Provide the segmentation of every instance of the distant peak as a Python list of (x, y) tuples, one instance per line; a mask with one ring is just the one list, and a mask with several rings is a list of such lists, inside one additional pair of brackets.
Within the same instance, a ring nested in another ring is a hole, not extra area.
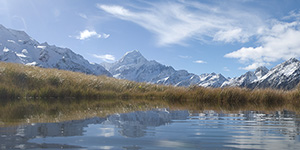
[(127, 52), (126, 53), (124, 56), (131, 55), (141, 55), (141, 54), (138, 50), (135, 50)]
[(126, 53), (123, 57), (123, 58), (126, 57), (134, 58), (143, 57), (141, 53), (137, 50), (132, 50), (134, 51), (130, 51)]
[(121, 59), (120, 62), (132, 63), (136, 63), (143, 62), (147, 61), (144, 57), (138, 50), (134, 50), (134, 51), (127, 52)]
[(257, 72), (263, 71), (264, 72), (268, 72), (270, 70), (264, 66), (261, 66), (259, 67), (255, 70), (255, 74)]
[(294, 58), (290, 58), (290, 59), (282, 63), (282, 65), (286, 66), (287, 65), (294, 64), (292, 63), (297, 63), (300, 61), (298, 59)]
[(295, 58), (291, 58), (285, 62), (291, 62), (291, 63), (295, 62), (299, 62), (299, 60)]

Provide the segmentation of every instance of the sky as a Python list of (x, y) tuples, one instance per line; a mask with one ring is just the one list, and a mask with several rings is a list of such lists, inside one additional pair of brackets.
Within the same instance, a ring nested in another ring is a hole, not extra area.
[(51, 45), (69, 48), (94, 63), (114, 62), (120, 59), (127, 51), (139, 50), (147, 60), (155, 60), (162, 64), (173, 67), (177, 70), (183, 69), (195, 74), (212, 73), (220, 73), (226, 77), (235, 77), (261, 66), (265, 66), (269, 69), (280, 63), (293, 57), (299, 59), (300, 55), (300, 0), (294, 0), (169, 0), (48, 0), (0, 0), (0, 24), (8, 28), (22, 30), (40, 43), (46, 42)]

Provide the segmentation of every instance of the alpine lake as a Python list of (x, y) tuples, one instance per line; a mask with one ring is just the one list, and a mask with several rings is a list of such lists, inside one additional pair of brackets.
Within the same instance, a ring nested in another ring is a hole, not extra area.
[(197, 110), (194, 109), (174, 108), (169, 107), (165, 108), (152, 107), (145, 110), (131, 111), (127, 112), (121, 111), (104, 116), (97, 116), (80, 119), (63, 121), (57, 120), (42, 122), (23, 121), (22, 123), (5, 123), (0, 120), (0, 149), (77, 149), (81, 150), (90, 149), (117, 150), (152, 150), (157, 149), (172, 150), (176, 149), (181, 150), (206, 149), (299, 149), (300, 145), (300, 117), (299, 113), (287, 109), (269, 110), (223, 110), (220, 108), (214, 110), (202, 108)]

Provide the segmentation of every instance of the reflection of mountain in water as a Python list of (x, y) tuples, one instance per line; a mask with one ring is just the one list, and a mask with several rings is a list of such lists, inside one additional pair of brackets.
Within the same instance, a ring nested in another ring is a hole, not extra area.
[[(22, 125), (14, 127), (10, 127), (0, 128), (0, 149), (26, 148), (33, 147), (42, 147), (46, 145), (39, 145), (26, 142), (30, 139), (40, 137), (52, 137), (75, 136), (79, 136), (83, 135), (84, 129), (84, 127), (86, 127), (90, 124), (99, 124), (105, 120), (106, 119), (95, 117), (83, 120), (78, 120), (68, 121), (56, 123), (39, 123), (27, 125)], [(70, 146), (64, 145), (61, 147), (70, 148), (74, 146)], [(58, 147), (55, 145), (49, 145), (48, 143), (47, 147)]]
[[(295, 113), (288, 111), (278, 111), (267, 114), (256, 111), (241, 111), (240, 113), (230, 114), (218, 113), (214, 111), (205, 111), (202, 113), (190, 115), (188, 111), (173, 111), (166, 109), (156, 109), (148, 111), (139, 111), (130, 113), (110, 115), (106, 118), (91, 118), (83, 120), (68, 121), (57, 123), (41, 123), (26, 125), (22, 125), (15, 127), (0, 127), (0, 149), (17, 149), (40, 148), (51, 148), (55, 149), (62, 148), (78, 148), (93, 144), (102, 146), (113, 145), (117, 143), (125, 145), (124, 149), (139, 149), (141, 145), (132, 146), (125, 144), (132, 141), (131, 145), (138, 141), (142, 141), (137, 137), (148, 137), (158, 138), (159, 134), (163, 134), (156, 131), (150, 129), (169, 124), (172, 128), (172, 122), (176, 120), (191, 122), (194, 130), (185, 131), (184, 129), (190, 127), (184, 126), (182, 133), (188, 132), (185, 136), (190, 137), (190, 134), (198, 137), (205, 138), (204, 135), (211, 135), (215, 128), (222, 129), (216, 134), (238, 139), (233, 142), (238, 144), (230, 147), (247, 148), (254, 148), (246, 144), (251, 137), (251, 143), (266, 143), (267, 147), (271, 144), (263, 141), (267, 138), (273, 139), (272, 135), (267, 136), (261, 131), (275, 132), (281, 135), (288, 135), (290, 139), (295, 139), (300, 132), (300, 125), (299, 116), (296, 116)], [(244, 138), (239, 136), (239, 134), (230, 132), (236, 128), (240, 131), (247, 132)], [(68, 139), (72, 141), (82, 139), (83, 144), (70, 143)], [(120, 135), (124, 137), (135, 137), (133, 138), (120, 138)], [(153, 145), (148, 140), (145, 144)], [(58, 142), (53, 139), (60, 139)], [(198, 141), (192, 138), (187, 140), (194, 140)], [(228, 126), (232, 129), (227, 130)], [(272, 129), (268, 129), (271, 125)], [(164, 134), (168, 134), (164, 130)], [(74, 144), (78, 146), (68, 145)], [(119, 132), (121, 134), (114, 134)]]
[(145, 129), (148, 127), (154, 127), (164, 125), (171, 122), (171, 120), (186, 120), (189, 115), (189, 113), (186, 109), (186, 111), (176, 110), (178, 111), (171, 111), (167, 109), (155, 109), (157, 110), (144, 111), (140, 111), (129, 113), (121, 114), (117, 114), (109, 116), (105, 122), (107, 124), (112, 124), (117, 125), (117, 127), (121, 129), (120, 131), (121, 135), (129, 137), (140, 137), (145, 135)]
[(0, 149), (29, 148), (34, 147), (41, 147), (56, 148), (54, 147), (74, 148), (74, 146), (53, 144), (36, 144), (27, 142), (28, 140), (41, 137), (53, 137), (76, 136), (83, 136), (86, 128), (91, 124), (99, 124), (103, 123), (116, 125), (117, 127), (121, 128), (121, 134), (125, 136), (132, 137), (139, 137), (144, 135), (144, 130), (147, 126), (152, 127), (163, 125), (170, 122), (174, 119), (186, 119), (189, 115), (188, 111), (169, 111), (166, 109), (156, 109), (158, 110), (144, 111), (140, 111), (129, 113), (112, 115), (106, 118), (100, 118), (96, 117), (83, 120), (78, 120), (61, 122), (57, 123), (39, 123), (27, 125), (22, 125), (14, 127), (8, 127), (0, 128)]

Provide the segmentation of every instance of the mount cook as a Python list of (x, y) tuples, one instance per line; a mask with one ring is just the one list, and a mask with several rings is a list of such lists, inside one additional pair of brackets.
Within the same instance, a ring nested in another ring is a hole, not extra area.
[(121, 59), (114, 63), (110, 63), (94, 64), (85, 59), (80, 55), (67, 48), (62, 48), (50, 45), (46, 43), (40, 43), (33, 39), (24, 32), (6, 28), (0, 24), (0, 61), (9, 62), (42, 67), (47, 68), (54, 68), (96, 75), (106, 75), (121, 79), (125, 79), (140, 82), (146, 82), (158, 84), (181, 86), (187, 86), (194, 85), (206, 87), (223, 87), (234, 86), (252, 88), (265, 88), (288, 89), (294, 89), (300, 81), (300, 61), (294, 58), (292, 58), (280, 64), (269, 70), (265, 67), (260, 67), (254, 71), (249, 71), (239, 77), (233, 78), (225, 78), (223, 75), (214, 73), (209, 73), (198, 75), (190, 73), (185, 70), (176, 70), (172, 67), (163, 65), (153, 60), (150, 61), (143, 57), (139, 51), (135, 51), (127, 52)]

